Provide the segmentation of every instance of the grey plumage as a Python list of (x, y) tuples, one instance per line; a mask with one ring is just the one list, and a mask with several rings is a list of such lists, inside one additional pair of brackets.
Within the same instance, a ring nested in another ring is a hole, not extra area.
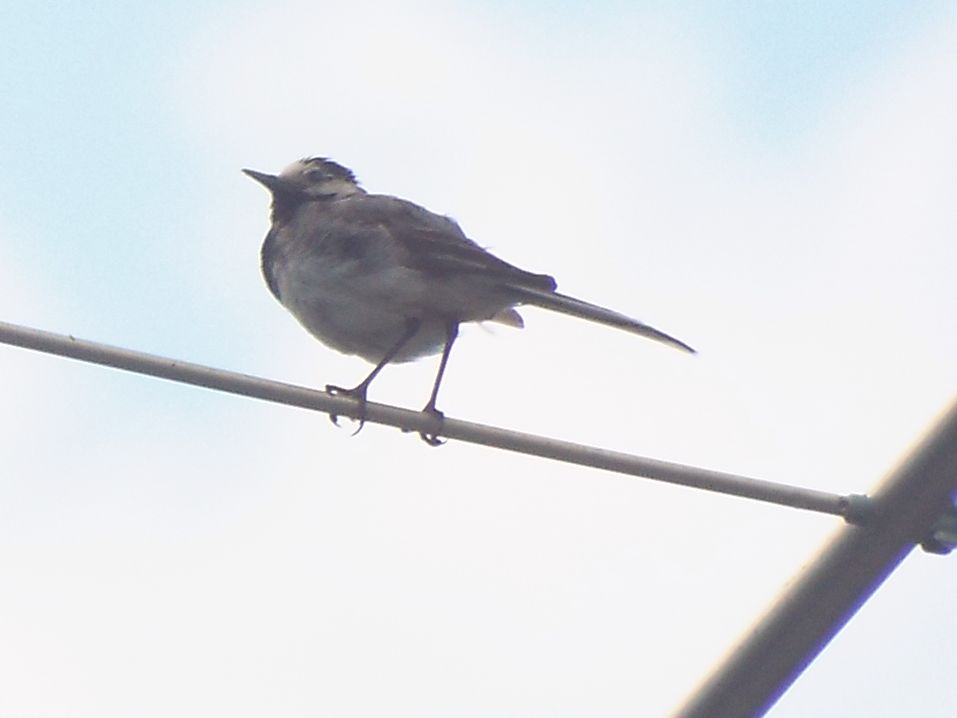
[(515, 326), (523, 325), (515, 307), (526, 303), (604, 324), (693, 352), (686, 343), (625, 315), (556, 292), (556, 282), (551, 276), (528, 272), (497, 258), (465, 235), (454, 220), (397, 197), (365, 193), (350, 170), (323, 157), (297, 161), (278, 175), (243, 170), (272, 192), (272, 226), (262, 247), (262, 269), (271, 293), (316, 337), (334, 349), (361, 356), (378, 366), (364, 383), (352, 390), (329, 389), (363, 398), (369, 382), (389, 361), (404, 361), (443, 351), (443, 360), (427, 410), (436, 413), (435, 400), (447, 356), (461, 322), (496, 321)]

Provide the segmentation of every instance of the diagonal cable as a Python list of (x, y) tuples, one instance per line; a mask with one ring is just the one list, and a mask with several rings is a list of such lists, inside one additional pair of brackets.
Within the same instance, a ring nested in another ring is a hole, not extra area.
[[(387, 405), (368, 402), (365, 417), (367, 422), (393, 426), (407, 431), (440, 433), (443, 437), (659, 481), (844, 517), (850, 521), (856, 521), (856, 508), (864, 497), (845, 496), (638, 456), (446, 417), (441, 427), (434, 416)], [(0, 322), (0, 342), (37, 351), (248, 397), (356, 419), (358, 406), (356, 400), (300, 386), (177, 360), (8, 323)]]

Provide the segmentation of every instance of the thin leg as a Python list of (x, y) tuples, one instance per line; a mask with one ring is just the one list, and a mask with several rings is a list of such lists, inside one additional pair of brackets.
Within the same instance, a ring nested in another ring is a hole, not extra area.
[[(417, 318), (406, 319), (406, 329), (402, 336), (385, 355), (362, 382), (352, 389), (347, 389), (333, 385), (326, 385), (326, 392), (335, 396), (348, 396), (357, 399), (359, 406), (358, 416), (359, 424), (353, 435), (358, 434), (364, 426), (367, 400), (366, 396), (369, 385), (381, 371), (417, 333), (421, 326), (421, 321)], [(329, 419), (338, 426), (338, 415), (331, 414)]]
[[(429, 400), (422, 412), (431, 414), (439, 420), (440, 424), (444, 416), (436, 407), (437, 396), (446, 368), (452, 347), (458, 335), (458, 323), (450, 320), (446, 326), (447, 337), (441, 358), (438, 370)], [(436, 434), (420, 432), (421, 439), (431, 446), (438, 446), (444, 443)]]

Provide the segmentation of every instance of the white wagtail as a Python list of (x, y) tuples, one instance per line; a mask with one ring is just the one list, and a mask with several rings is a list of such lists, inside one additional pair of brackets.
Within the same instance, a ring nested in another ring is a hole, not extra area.
[[(271, 227), (261, 249), (262, 270), (271, 293), (317, 339), (340, 352), (358, 355), (375, 365), (369, 375), (352, 390), (327, 384), (327, 392), (358, 399), (360, 426), (369, 385), (385, 365), (442, 352), (428, 404), (422, 410), (442, 419), (435, 400), (460, 323), (491, 321), (522, 328), (523, 322), (515, 307), (526, 303), (615, 327), (694, 353), (692, 347), (648, 325), (618, 313), (556, 292), (556, 282), (551, 276), (527, 272), (495, 257), (465, 235), (456, 221), (394, 196), (370, 194), (360, 187), (352, 171), (329, 159), (317, 157), (297, 161), (275, 176), (247, 169), (245, 173), (265, 186), (272, 194)], [(428, 444), (440, 444), (437, 434), (421, 433)]]

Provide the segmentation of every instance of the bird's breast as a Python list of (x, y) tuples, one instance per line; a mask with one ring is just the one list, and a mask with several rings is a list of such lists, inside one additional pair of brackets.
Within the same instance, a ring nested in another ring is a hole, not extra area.
[[(263, 272), (280, 302), (312, 334), (326, 345), (344, 353), (357, 355), (377, 363), (405, 332), (407, 319), (419, 316), (427, 290), (419, 273), (371, 252), (331, 252), (329, 247), (285, 241), (281, 234), (268, 252), (264, 251)], [(437, 352), (445, 340), (444, 324), (425, 319), (422, 328), (395, 361), (405, 361)]]
[(490, 320), (515, 302), (496, 285), (479, 275), (462, 272), (431, 272), (420, 269), (405, 247), (381, 226), (349, 223), (306, 212), (298, 220), (270, 233), (263, 247), (263, 271), (274, 294), (308, 331), (330, 347), (377, 363), (405, 333), (409, 319), (419, 320), (422, 328), (394, 360), (403, 361), (438, 352), (445, 343), (448, 323)]

